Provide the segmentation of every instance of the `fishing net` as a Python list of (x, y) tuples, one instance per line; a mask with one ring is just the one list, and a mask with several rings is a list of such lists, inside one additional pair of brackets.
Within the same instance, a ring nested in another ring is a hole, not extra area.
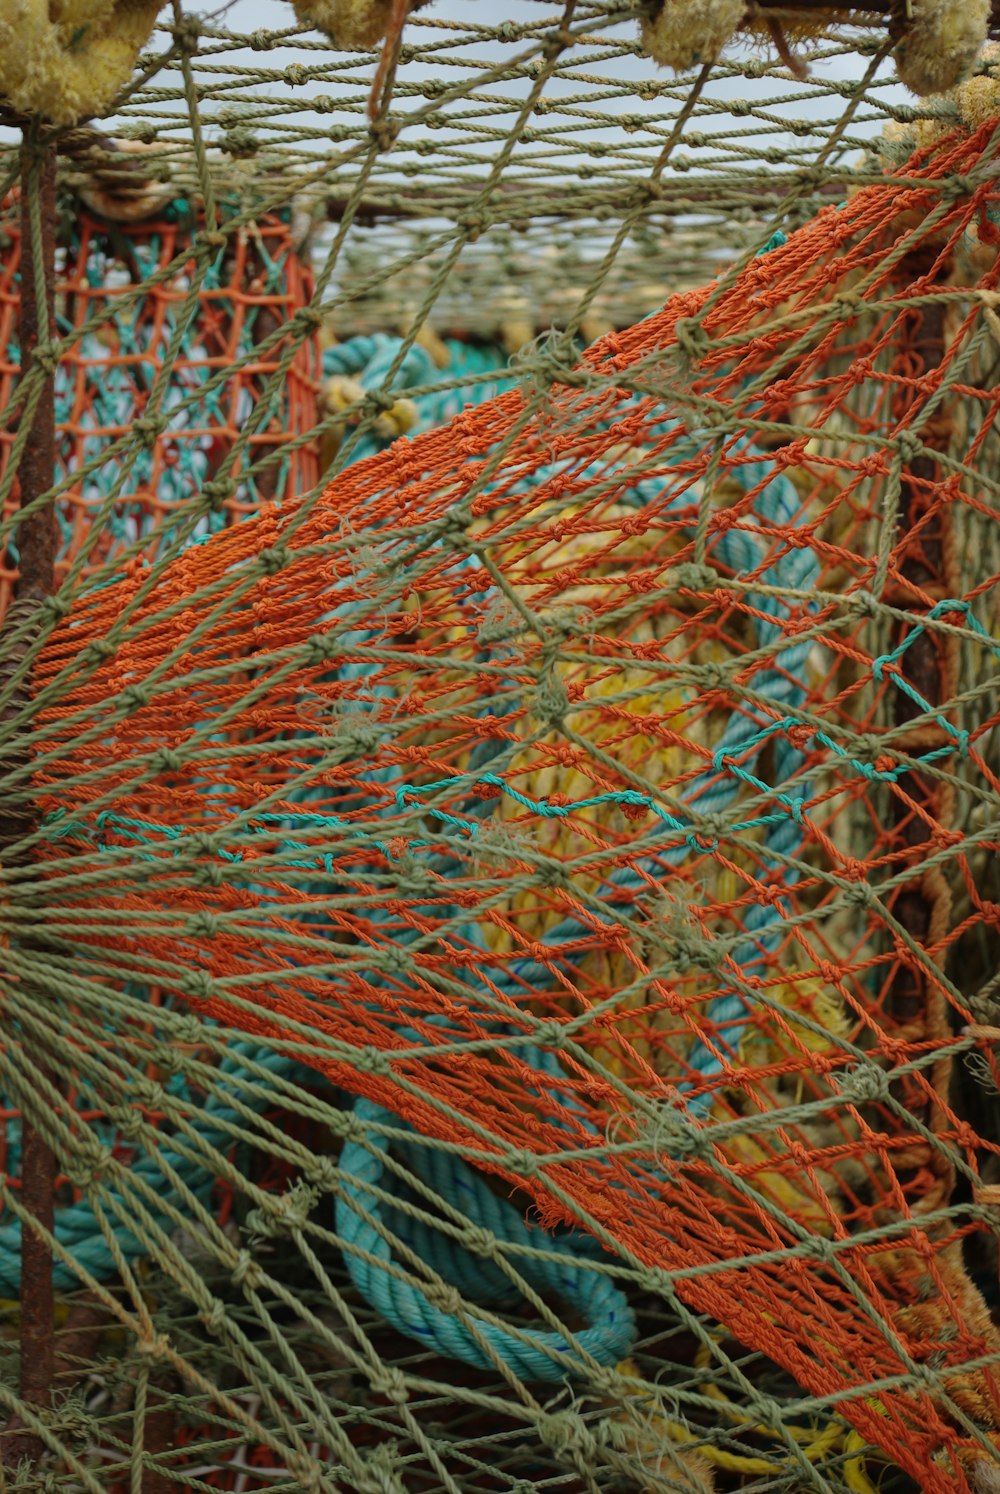
[[(80, 204), (68, 204), (65, 243), (60, 246), (57, 332), (73, 342), (54, 371), (58, 474), (59, 579), (84, 575), (126, 555), (197, 540), (255, 509), (280, 489), (309, 490), (319, 477), (315, 442), (294, 441), (311, 433), (316, 425), (320, 367), (319, 349), (308, 343), (297, 348), (279, 386), (262, 395), (268, 379), (280, 368), (284, 339), (274, 337), (310, 299), (310, 272), (296, 252), (288, 215), (264, 215), (230, 236), (199, 272), (192, 256), (205, 213), (181, 198), (170, 200), (163, 223), (144, 218), (126, 228), (95, 216)], [(10, 408), (20, 370), (16, 334), (21, 255), (18, 215), (12, 202), (7, 211), (0, 300), (7, 324), (3, 343), (9, 358), (0, 368), (0, 399)], [(16, 464), (8, 461), (21, 423), (15, 413), (0, 437), (9, 520), (19, 505)], [(185, 524), (195, 499), (225, 475), (231, 485), (209, 514)], [(11, 541), (0, 595), (5, 608), (17, 562), (16, 540)], [(144, 439), (141, 454), (128, 447), (137, 421)], [(253, 430), (236, 451), (237, 433), (249, 422)]]
[[(373, 124), (365, 113), (378, 60), (300, 32), (239, 32), (177, 16), (150, 79), (122, 102), (118, 130), (164, 136), (143, 158), (166, 184), (153, 209), (130, 216), (88, 187), (109, 147), (71, 137), (63, 174), (53, 348), (22, 377), (16, 311), (24, 264), (12, 206), (3, 252), (6, 585), (16, 577), (31, 402), (54, 376), (58, 583), (33, 614), (15, 601), (0, 636), (3, 784), (2, 1288), (13, 1299), (41, 1239), (56, 1286), (53, 1378), (44, 1401), (23, 1387), (38, 1328), (10, 1303), (0, 1361), (10, 1487), (103, 1490), (725, 1490), (993, 1490), (1000, 1466), (997, 772), (996, 457), (1000, 101), (989, 51), (961, 93), (915, 105), (895, 89), (884, 28), (825, 21), (804, 80), (755, 43), (679, 79), (635, 55), (636, 21), (605, 5), (559, 13), (531, 4), (517, 22), (413, 15)], [(39, 1138), (54, 1156), (48, 1216), (25, 1158)], [(293, 43), (309, 62), (236, 62)]]

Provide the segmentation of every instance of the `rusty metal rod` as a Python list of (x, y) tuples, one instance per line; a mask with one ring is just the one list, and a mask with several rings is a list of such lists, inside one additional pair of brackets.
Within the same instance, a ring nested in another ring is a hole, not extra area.
[[(28, 373), (37, 350), (52, 338), (55, 325), (55, 276), (56, 150), (30, 129), (26, 130), (21, 160), (21, 262), (20, 335), (22, 375)], [(21, 1248), (20, 1343), (20, 1395), (25, 1402), (43, 1409), (50, 1404), (55, 1361), (53, 1269), (50, 1248), (31, 1227), (22, 1227)], [(54, 588), (56, 527), (51, 503), (24, 518), (17, 532), (20, 566), (13, 615), (32, 609)], [(53, 488), (55, 479), (54, 372), (45, 379), (19, 467), (20, 504), (23, 509)], [(24, 1114), (22, 1121), (21, 1199), (26, 1210), (49, 1232), (53, 1231), (56, 1160), (51, 1147)], [(23, 1459), (37, 1460), (42, 1448), (34, 1434), (11, 1428), (13, 1434), (6, 1438), (2, 1463), (13, 1470)], [(36, 276), (36, 234), (31, 223), (34, 212), (41, 216), (41, 277)], [(21, 816), (14, 815), (14, 839)]]
[[(31, 148), (26, 144), (22, 157), (21, 234), (21, 287), (20, 312), (22, 373), (27, 373), (43, 337), (43, 326), (50, 340), (55, 330), (55, 304), (56, 151), (52, 145)], [(23, 509), (53, 488), (55, 480), (55, 382), (53, 370), (46, 379), (18, 470), (20, 504)], [(51, 502), (24, 519), (18, 527), (19, 575), (17, 598), (40, 600), (54, 589), (57, 522)], [(31, 170), (38, 170), (41, 217), (43, 272), (41, 284), (36, 284), (30, 194), (26, 188)]]
[[(887, 21), (892, 20), (901, 9), (900, 0), (752, 0), (747, 9), (746, 21), (770, 12), (779, 16), (783, 13), (791, 17), (826, 10), (854, 13)], [(1000, 0), (992, 0), (990, 26), (991, 32), (1000, 29)]]

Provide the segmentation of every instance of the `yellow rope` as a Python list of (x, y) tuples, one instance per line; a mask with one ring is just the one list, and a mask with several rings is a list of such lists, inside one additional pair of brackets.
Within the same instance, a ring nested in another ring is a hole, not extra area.
[[(838, 1422), (831, 1422), (822, 1428), (787, 1426), (783, 1430), (800, 1445), (803, 1454), (812, 1464), (844, 1452), (852, 1455), (844, 1462), (844, 1480), (856, 1494), (878, 1494), (878, 1490), (865, 1473), (865, 1459), (869, 1452), (867, 1445), (856, 1431), (846, 1429)], [(772, 1477), (781, 1467), (773, 1458), (734, 1453), (706, 1442), (691, 1428), (652, 1411), (649, 1427), (657, 1434), (685, 1447), (696, 1445), (701, 1459), (726, 1472), (756, 1477)], [(751, 1435), (780, 1440), (782, 1435), (775, 1429), (747, 1421), (716, 1384), (700, 1386), (700, 1391), (718, 1404), (722, 1415)], [(616, 1369), (624, 1378), (640, 1380), (641, 1376), (633, 1362), (626, 1359)], [(710, 1352), (706, 1346), (701, 1346), (695, 1356), (696, 1367), (705, 1368), (710, 1361)], [(652, 1398), (645, 1398), (643, 1404), (653, 1408)]]

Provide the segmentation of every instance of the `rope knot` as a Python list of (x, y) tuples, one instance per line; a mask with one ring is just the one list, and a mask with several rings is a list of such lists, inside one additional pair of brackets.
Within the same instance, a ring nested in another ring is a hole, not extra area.
[[(142, 1357), (154, 1359), (167, 1358), (169, 1348), (168, 1335), (148, 1333), (138, 1339), (135, 1345), (135, 1352)], [(225, 1308), (221, 1302), (217, 1304), (222, 1310), (224, 1322), (225, 1319)]]
[(186, 12), (177, 23), (171, 28), (178, 51), (184, 54), (190, 55), (197, 51), (202, 29), (202, 24), (199, 18), (192, 14)]
[(953, 174), (941, 179), (939, 183), (939, 190), (943, 200), (953, 202), (958, 201), (972, 194), (979, 185), (973, 177), (960, 174)]
[[(176, 1076), (183, 1072), (184, 1060), (181, 1052), (174, 1046), (161, 1050), (159, 1058), (159, 1067), (166, 1076)], [(161, 1104), (160, 1109), (166, 1108)]]
[(66, 618), (72, 611), (72, 602), (68, 597), (58, 594), (45, 596), (40, 603), (40, 609), (46, 616), (49, 621), (56, 623)]
[(569, 701), (565, 686), (554, 669), (549, 669), (539, 680), (534, 695), (532, 706), (533, 713), (538, 720), (551, 730), (558, 730), (563, 727), (566, 712), (569, 706)]
[(84, 660), (88, 665), (92, 664), (98, 666), (115, 655), (117, 646), (108, 639), (96, 639), (89, 643), (84, 653)]
[[(391, 1073), (391, 1065), (388, 1056), (376, 1047), (368, 1046), (358, 1051), (354, 1058), (354, 1065), (359, 1072), (369, 1074), (385, 1075)], [(400, 967), (403, 971), (407, 968), (405, 964)]]
[(501, 595), (492, 599), (484, 614), (478, 628), (478, 639), (484, 645), (504, 641), (524, 630), (524, 622), (516, 607)]
[(663, 1155), (678, 1159), (704, 1152), (708, 1143), (706, 1138), (694, 1127), (692, 1123), (674, 1104), (664, 1104), (643, 1124), (637, 1125), (637, 1138), (641, 1145), (649, 1148), (654, 1158), (658, 1159)]
[(692, 562), (685, 562), (675, 567), (669, 573), (669, 578), (677, 587), (694, 592), (714, 591), (719, 584), (721, 578), (719, 572), (709, 565)]
[(922, 455), (925, 451), (924, 444), (914, 432), (904, 431), (898, 436), (896, 444), (903, 464), (910, 464)]
[(289, 562), (289, 553), (285, 544), (279, 544), (261, 552), (258, 558), (258, 563), (264, 575), (270, 577), (277, 575)]
[(309, 1183), (319, 1194), (333, 1193), (339, 1184), (339, 1169), (333, 1160), (328, 1157), (317, 1157), (312, 1159), (305, 1173)]
[(119, 696), (119, 701), (126, 714), (132, 714), (145, 706), (149, 703), (150, 693), (148, 687), (136, 684), (130, 684), (123, 688)]
[(303, 1180), (299, 1178), (287, 1192), (279, 1197), (269, 1197), (262, 1206), (249, 1212), (246, 1221), (247, 1235), (251, 1242), (277, 1238), (284, 1234), (303, 1230), (318, 1200), (317, 1192)]
[(512, 1152), (510, 1159), (510, 1165), (512, 1169), (520, 1178), (531, 1178), (537, 1176), (539, 1169), (539, 1164), (536, 1155), (525, 1149)]
[(453, 1286), (446, 1283), (427, 1283), (421, 1285), (420, 1289), (428, 1304), (450, 1318), (459, 1318), (464, 1308), (464, 1300), (460, 1292)]
[(67, 1167), (66, 1174), (70, 1181), (77, 1187), (84, 1190), (102, 1180), (103, 1176), (114, 1165), (114, 1157), (110, 1148), (99, 1143), (90, 1132), (85, 1132), (77, 1138), (75, 1158)]
[[(124, 1105), (116, 1109), (113, 1114), (114, 1124), (121, 1135), (127, 1140), (135, 1142), (143, 1135), (146, 1129), (146, 1119), (141, 1110), (132, 1105)], [(163, 1098), (163, 1090), (157, 1085), (155, 1087)], [(153, 1106), (149, 1108), (157, 1109), (161, 1106)]]
[(181, 1014), (174, 1030), (174, 1039), (176, 1043), (194, 1047), (205, 1043), (205, 1029), (201, 1020), (192, 1013)]
[(151, 764), (157, 773), (169, 773), (181, 771), (184, 766), (184, 757), (174, 749), (164, 747), (159, 749), (152, 755)]
[(538, 886), (549, 889), (568, 888), (571, 879), (565, 867), (559, 861), (547, 861), (535, 868), (535, 878)]
[(842, 293), (834, 299), (833, 308), (835, 315), (842, 321), (849, 321), (855, 316), (864, 304), (863, 299), (858, 296), (847, 293)]
[(468, 526), (468, 518), (457, 510), (450, 510), (440, 521), (437, 527), (437, 536), (441, 542), (463, 550), (468, 548), (467, 530)]
[(211, 1306), (199, 1315), (199, 1320), (209, 1333), (215, 1336), (221, 1334), (227, 1322), (228, 1310), (226, 1304), (217, 1298), (213, 1298)]
[(161, 414), (150, 414), (139, 417), (131, 422), (131, 431), (138, 437), (141, 444), (148, 449), (152, 448), (159, 437), (167, 428), (169, 423), (166, 417)]
[(853, 739), (853, 756), (860, 762), (868, 764), (874, 764), (885, 752), (885, 745), (884, 740), (872, 733), (861, 733)]
[(875, 1064), (862, 1064), (841, 1071), (836, 1081), (841, 1095), (848, 1103), (860, 1104), (881, 1102), (888, 1098), (890, 1090), (889, 1079), (885, 1072)]
[(483, 1227), (470, 1222), (465, 1225), (461, 1239), (463, 1246), (470, 1252), (484, 1259), (496, 1259), (498, 1255), (498, 1240), (493, 1232)]
[(239, 126), (230, 130), (221, 138), (221, 148), (235, 160), (250, 159), (259, 152), (261, 144), (260, 139), (244, 126)]
[(771, 1397), (764, 1394), (758, 1394), (755, 1387), (753, 1407), (755, 1416), (759, 1423), (769, 1428), (777, 1429), (782, 1427), (787, 1416), (786, 1411)]
[(58, 342), (51, 341), (37, 344), (32, 353), (31, 364), (39, 366), (45, 374), (50, 376), (54, 374), (59, 365), (60, 357), (60, 346)]
[(241, 1289), (245, 1286), (253, 1291), (259, 1288), (263, 1281), (264, 1274), (260, 1266), (247, 1249), (243, 1249), (239, 1252), (230, 1274), (232, 1283), (237, 1289)]
[(377, 150), (381, 153), (386, 153), (391, 150), (400, 132), (401, 122), (387, 116), (378, 119), (369, 126), (369, 135)]
[(715, 840), (723, 838), (729, 829), (729, 822), (723, 813), (715, 811), (707, 811), (700, 816), (699, 832)]
[(845, 889), (844, 896), (849, 905), (862, 909), (872, 908), (876, 901), (876, 893), (870, 884), (864, 881), (860, 881)]
[(470, 242), (475, 242), (483, 232), (489, 229), (492, 221), (489, 214), (483, 208), (473, 212), (469, 212), (459, 215), (456, 221), (458, 227), (463, 230)]
[(408, 1392), (402, 1372), (394, 1367), (381, 1366), (377, 1372), (371, 1376), (369, 1383), (372, 1392), (383, 1397), (392, 1404), (400, 1406), (408, 1402)]
[(540, 1440), (553, 1451), (556, 1456), (564, 1458), (573, 1453), (586, 1454), (595, 1450), (594, 1439), (583, 1419), (575, 1412), (567, 1410), (545, 1413), (536, 1420), (536, 1432)]
[(840, 606), (850, 615), (860, 620), (877, 616), (880, 610), (880, 603), (875, 594), (865, 589), (860, 589), (846, 595), (840, 599)]
[(704, 357), (711, 345), (711, 338), (702, 324), (694, 318), (679, 318), (674, 327), (674, 336), (679, 347), (689, 361), (696, 362)]
[(311, 636), (307, 641), (305, 647), (306, 662), (311, 665), (321, 665), (330, 661), (337, 657), (341, 647), (339, 639), (330, 634), (319, 634)]
[(216, 992), (214, 981), (210, 975), (204, 970), (194, 970), (183, 973), (177, 982), (179, 990), (185, 995), (199, 999), (207, 1000), (214, 996)]
[(718, 661), (703, 664), (698, 671), (698, 682), (705, 691), (723, 691), (728, 689), (730, 685), (729, 670), (726, 665)]
[(203, 909), (194, 914), (186, 921), (186, 932), (194, 937), (211, 939), (217, 937), (221, 929), (221, 924), (218, 916), (210, 911)]
[(204, 506), (210, 511), (216, 513), (221, 512), (235, 491), (235, 484), (229, 479), (210, 479), (202, 484), (201, 491)]
[(291, 321), (292, 331), (300, 335), (307, 335), (312, 332), (319, 330), (323, 324), (323, 314), (315, 307), (308, 306), (298, 309)]
[(321, 734), (323, 739), (335, 745), (335, 756), (331, 756), (331, 762), (342, 763), (354, 756), (370, 754), (381, 745), (386, 735), (386, 728), (380, 726), (377, 719), (359, 713), (350, 715), (335, 715), (333, 720)]
[(802, 1239), (796, 1248), (796, 1255), (810, 1257), (824, 1264), (830, 1264), (836, 1259), (836, 1249), (831, 1241), (821, 1236), (815, 1235)]

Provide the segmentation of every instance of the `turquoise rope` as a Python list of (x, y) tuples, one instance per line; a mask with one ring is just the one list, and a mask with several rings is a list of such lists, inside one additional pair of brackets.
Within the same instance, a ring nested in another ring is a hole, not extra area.
[[(395, 1177), (384, 1178), (385, 1142), (372, 1136), (367, 1144), (347, 1142), (339, 1161), (343, 1187), (336, 1204), (336, 1225), (353, 1283), (368, 1302), (399, 1331), (441, 1354), (482, 1369), (494, 1369), (497, 1358), (522, 1381), (558, 1382), (580, 1365), (579, 1350), (602, 1365), (617, 1363), (628, 1353), (636, 1333), (635, 1318), (622, 1291), (605, 1275), (576, 1260), (558, 1260), (551, 1249), (560, 1244), (538, 1227), (527, 1226), (520, 1210), (487, 1189), (481, 1174), (450, 1154), (424, 1147), (410, 1148), (406, 1164), (432, 1188), (435, 1195), (485, 1232), (485, 1256), (478, 1256), (418, 1219), (381, 1204), (369, 1190), (379, 1188), (401, 1193)], [(562, 1333), (523, 1329), (519, 1333), (481, 1318), (474, 1305), (487, 1305), (494, 1314), (518, 1300), (509, 1278), (489, 1259), (493, 1240), (502, 1243), (519, 1275), (544, 1299), (568, 1301), (585, 1322), (572, 1345)], [(462, 1318), (435, 1306), (411, 1276), (404, 1280), (389, 1269), (396, 1255), (383, 1231), (390, 1232), (464, 1297)], [(363, 1123), (399, 1125), (398, 1119), (368, 1100), (358, 1100), (353, 1113)], [(561, 1243), (561, 1255), (581, 1254), (578, 1242), (569, 1237)], [(546, 1252), (538, 1256), (518, 1256), (519, 1245)], [(585, 1242), (586, 1255), (593, 1255), (592, 1242)]]
[[(231, 1127), (247, 1128), (244, 1116), (227, 1099), (227, 1093), (237, 1095), (260, 1114), (273, 1103), (242, 1089), (251, 1074), (241, 1061), (251, 1058), (277, 1076), (303, 1083), (316, 1083), (316, 1074), (279, 1054), (249, 1043), (234, 1043), (217, 1067), (219, 1083), (197, 1109), (193, 1105), (189, 1122), (198, 1139), (191, 1149), (211, 1148), (223, 1154), (232, 1149)], [(129, 1173), (148, 1215), (145, 1226), (174, 1230), (172, 1212), (185, 1209), (182, 1188), (186, 1188), (206, 1209), (211, 1207), (216, 1172), (176, 1151), (167, 1134), (153, 1153), (138, 1151), (129, 1162)], [(55, 1208), (54, 1235), (81, 1269), (100, 1281), (112, 1278), (119, 1268), (91, 1203), (83, 1196), (78, 1202)], [(147, 1247), (126, 1222), (132, 1212), (118, 1189), (108, 1188), (103, 1211), (114, 1233), (116, 1245), (127, 1262), (147, 1254)], [(16, 1297), (21, 1283), (21, 1223), (15, 1220), (0, 1224), (0, 1291)], [(21, 1124), (18, 1116), (7, 1121), (7, 1172), (14, 1177), (19, 1172)], [(80, 1277), (57, 1255), (52, 1266), (55, 1289), (66, 1292), (80, 1287)], [(91, 1122), (91, 1133), (98, 1143), (116, 1152), (123, 1145), (114, 1125)], [(191, 1105), (191, 1094), (183, 1078), (175, 1075), (163, 1086), (166, 1096)], [(104, 1109), (108, 1103), (82, 1089), (77, 1096), (75, 1110)], [(168, 1168), (176, 1172), (180, 1186), (167, 1183)], [(115, 1102), (128, 1101), (127, 1093)]]
[[(510, 360), (500, 348), (471, 346), (451, 338), (444, 343), (450, 357), (447, 367), (440, 370), (426, 350), (414, 345), (407, 352), (392, 381), (387, 381), (390, 368), (403, 347), (402, 339), (384, 333), (354, 338), (323, 351), (323, 376), (341, 375), (352, 378), (364, 392), (381, 391), (407, 397), (412, 390), (460, 379), (467, 382), (456, 388), (430, 390), (414, 398), (418, 419), (411, 436), (441, 427), (469, 406), (485, 403), (517, 385), (517, 379), (505, 372)], [(353, 465), (378, 451), (384, 450), (394, 438), (381, 438), (371, 430), (360, 438), (352, 449), (346, 465)]]

